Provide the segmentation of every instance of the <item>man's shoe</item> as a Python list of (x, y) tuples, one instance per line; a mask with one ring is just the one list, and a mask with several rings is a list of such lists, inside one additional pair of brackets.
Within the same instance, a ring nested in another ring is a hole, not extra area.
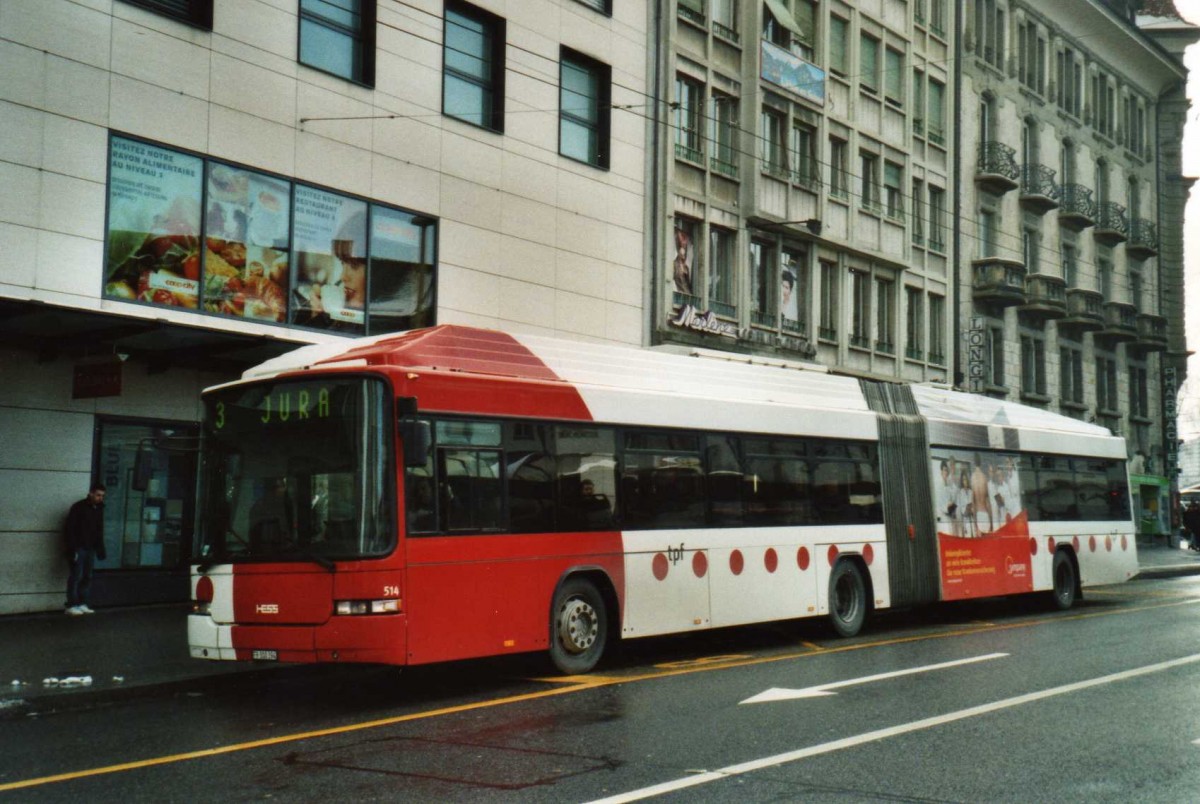
[(84, 612), (80, 606), (73, 606), (65, 608), (65, 613), (69, 616), (80, 616), (84, 614)]
[(82, 604), (76, 608), (78, 608), (82, 614), (94, 614), (95, 612), (86, 604)]

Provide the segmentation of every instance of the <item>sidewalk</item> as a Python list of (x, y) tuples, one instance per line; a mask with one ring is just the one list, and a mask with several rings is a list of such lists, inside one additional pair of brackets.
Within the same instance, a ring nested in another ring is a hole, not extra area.
[[(35, 699), (66, 695), (111, 694), (140, 687), (198, 683), (217, 676), (263, 670), (271, 665), (242, 662), (221, 662), (190, 659), (187, 648), (187, 604), (102, 609), (92, 616), (68, 617), (59, 612), (0, 616), (0, 715), (18, 713)], [(1170, 547), (1161, 541), (1156, 543), (1139, 542), (1140, 579), (1200, 574), (1200, 553)]]

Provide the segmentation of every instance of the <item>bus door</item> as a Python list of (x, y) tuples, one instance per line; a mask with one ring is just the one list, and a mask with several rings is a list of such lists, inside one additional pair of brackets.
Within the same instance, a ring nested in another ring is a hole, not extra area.
[(879, 456), (891, 599), (893, 607), (937, 601), (940, 595), (940, 575), (936, 529), (934, 524), (929, 458), (928, 434), (925, 420), (920, 417), (910, 387), (862, 380), (861, 384), (868, 406), (879, 415)]

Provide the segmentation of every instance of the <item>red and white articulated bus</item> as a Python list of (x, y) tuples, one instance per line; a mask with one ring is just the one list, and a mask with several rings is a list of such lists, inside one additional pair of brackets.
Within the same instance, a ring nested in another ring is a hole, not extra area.
[(1126, 581), (1138, 572), (1123, 442), (1106, 429), (1038, 409), (933, 387), (881, 383), (791, 366), (510, 334), (453, 325), (430, 329), (296, 350), (204, 394), (200, 516), (192, 579), (195, 607), (188, 626), (191, 656), (204, 659), (415, 664), (545, 650), (563, 673), (587, 673), (613, 640), (825, 615), (840, 635), (855, 635), (873, 609), (1040, 591), (1059, 608), (1071, 607), (1085, 586)]

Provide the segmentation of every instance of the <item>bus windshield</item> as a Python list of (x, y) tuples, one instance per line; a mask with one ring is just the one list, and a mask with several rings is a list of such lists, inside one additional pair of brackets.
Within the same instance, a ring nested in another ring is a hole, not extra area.
[(276, 561), (315, 561), (332, 568), (331, 560), (378, 556), (390, 551), (395, 541), (393, 489), (387, 387), (382, 380), (359, 377), (269, 382), (223, 388), (204, 395), (200, 504), (196, 555), (201, 562)]

